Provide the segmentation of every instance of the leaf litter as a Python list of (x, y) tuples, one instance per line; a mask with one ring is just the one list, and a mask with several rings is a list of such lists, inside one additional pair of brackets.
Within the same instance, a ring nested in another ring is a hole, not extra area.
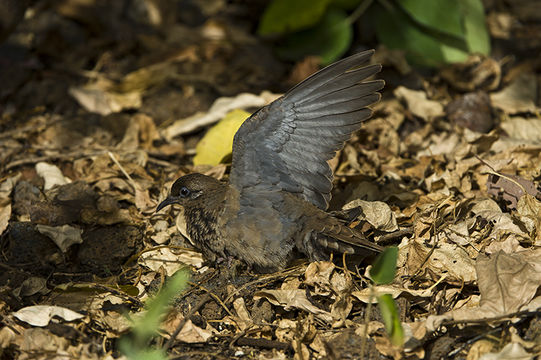
[[(186, 237), (179, 210), (169, 208), (154, 215), (154, 209), (176, 177), (197, 170), (221, 179), (227, 176), (227, 155), (223, 148), (212, 165), (192, 164), (195, 152), (213, 151), (213, 145), (200, 143), (204, 133), (231, 110), (242, 108), (252, 111), (276, 98), (266, 91), (274, 79), (262, 84), (259, 76), (241, 78), (238, 71), (248, 68), (260, 76), (278, 65), (227, 61), (251, 43), (219, 22), (201, 26), (202, 42), (189, 41), (183, 50), (170, 45), (190, 31), (174, 28), (161, 49), (148, 47), (155, 34), (129, 40), (125, 48), (101, 55), (91, 73), (73, 58), (66, 60), (78, 77), (49, 69), (50, 91), (28, 76), (15, 97), (4, 96), (0, 141), (0, 225), (2, 252), (0, 283), (1, 340), (3, 356), (45, 358), (50, 354), (86, 359), (120, 357), (116, 344), (129, 330), (128, 313), (138, 314), (145, 300), (154, 296), (177, 270), (187, 268), (192, 272), (189, 286), (176, 299), (161, 326), (160, 335), (152, 345), (159, 346), (177, 332), (168, 349), (173, 356), (183, 354), (188, 358), (359, 358), (362, 338), (369, 337), (364, 356), (416, 359), (459, 356), (477, 359), (532, 357), (540, 352), (541, 264), (541, 139), (538, 68), (520, 63), (506, 63), (474, 56), (416, 84), (392, 81), (374, 115), (331, 162), (336, 174), (331, 210), (383, 245), (399, 246), (397, 275), (391, 284), (369, 287), (365, 268), (346, 258), (308, 264), (302, 261), (281, 273), (256, 275), (234, 262), (228, 269), (205, 262)], [(385, 335), (382, 316), (374, 306), (366, 318), (367, 305), (375, 295), (391, 294), (397, 303), (406, 338), (404, 348), (396, 348)], [(149, 48), (149, 53), (127, 66), (118, 59), (136, 44)], [(413, 69), (402, 66), (395, 56), (388, 66), (405, 76)], [(81, 8), (61, 8), (59, 13), (77, 18)], [(41, 91), (25, 104), (33, 86)], [(235, 50), (220, 38), (231, 35)], [(82, 26), (63, 19), (66, 28)], [(197, 68), (202, 76), (186, 76)], [(39, 55), (28, 53), (30, 60), (39, 61)], [(173, 102), (165, 94), (175, 93)]]

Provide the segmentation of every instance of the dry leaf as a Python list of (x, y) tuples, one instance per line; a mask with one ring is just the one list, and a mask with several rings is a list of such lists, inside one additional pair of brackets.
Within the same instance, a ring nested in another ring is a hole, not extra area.
[(438, 243), (433, 250), (422, 243), (418, 242), (413, 242), (408, 248), (403, 250), (408, 252), (408, 270), (410, 274), (414, 273), (419, 270), (420, 266), (430, 269), (432, 274), (437, 274), (439, 277), (446, 276), (448, 281), (460, 283), (471, 283), (476, 280), (474, 263), (467, 252), (461, 247), (453, 244), (443, 243)]
[(479, 307), (456, 309), (442, 315), (430, 315), (427, 320), (427, 329), (434, 332), (444, 320), (479, 320), (487, 318), (504, 316), (521, 310), (529, 304), (541, 286), (541, 248), (530, 251), (524, 251), (511, 254), (500, 252), (489, 257), (483, 255), (478, 258), (476, 268), (481, 301)]
[(165, 270), (167, 276), (171, 276), (179, 270), (187, 265), (193, 266), (197, 268), (201, 267), (203, 263), (202, 255), (198, 252), (187, 250), (183, 250), (175, 249), (174, 253), (170, 248), (160, 248), (143, 253), (138, 261), (140, 264), (149, 268), (154, 271), (158, 272), (162, 266)]
[(395, 216), (388, 204), (380, 201), (366, 201), (358, 199), (346, 204), (343, 208), (343, 210), (347, 210), (358, 207), (362, 209), (363, 214), (359, 218), (367, 221), (375, 228), (380, 231), (391, 232), (398, 230), (398, 224)]
[(44, 190), (48, 190), (57, 185), (64, 185), (71, 182), (71, 180), (65, 177), (57, 166), (48, 164), (44, 162), (38, 162), (35, 167), (38, 174), (40, 176), (44, 179), (45, 183), (44, 186)]
[(537, 109), (535, 103), (537, 100), (537, 80), (535, 75), (530, 73), (521, 73), (506, 87), (502, 91), (491, 93), (490, 96), (492, 104), (496, 107), (502, 109), (505, 113), (510, 114), (524, 113), (526, 112), (535, 113)]
[(70, 87), (69, 94), (76, 99), (79, 104), (88, 111), (105, 116), (110, 114), (119, 112), (126, 109), (136, 109), (141, 107), (142, 103), (141, 93), (137, 91), (125, 93), (116, 93), (103, 88), (99, 85), (95, 84), (89, 84), (79, 87)]
[(486, 353), (481, 356), (478, 360), (527, 360), (534, 359), (535, 355), (527, 353), (521, 345), (517, 343), (508, 343), (500, 352), (496, 353)]
[(510, 117), (508, 118), (504, 118), (500, 125), (503, 130), (512, 138), (521, 141), (528, 142), (532, 144), (537, 144), (541, 143), (541, 120), (536, 118), (532, 118), (528, 119), (521, 117)]
[(253, 94), (245, 93), (240, 94), (233, 98), (227, 97), (218, 98), (206, 113), (197, 113), (189, 117), (175, 121), (172, 125), (163, 130), (162, 135), (165, 139), (170, 140), (176, 136), (191, 132), (205, 126), (212, 124), (225, 116), (229, 112), (236, 109), (259, 108), (273, 101), (278, 95), (263, 92), (258, 96)]
[(39, 232), (45, 235), (51, 239), (61, 250), (64, 254), (68, 250), (71, 245), (75, 244), (79, 244), (83, 242), (81, 235), (83, 231), (79, 228), (74, 227), (69, 225), (57, 226), (56, 227), (37, 224), (36, 228)]
[(71, 321), (83, 318), (85, 316), (69, 309), (57, 306), (43, 305), (35, 305), (31, 306), (25, 307), (12, 314), (16, 318), (33, 326), (43, 327), (48, 325), (51, 319), (55, 316), (59, 317), (66, 321)]
[(251, 115), (247, 112), (242, 110), (234, 110), (226, 114), (226, 116), (210, 129), (199, 142), (196, 147), (196, 154), (193, 160), (193, 165), (200, 165), (204, 164), (211, 165), (218, 165), (226, 156), (232, 152), (233, 138), (235, 134), (244, 121)]
[[(404, 288), (403, 286), (391, 284), (392, 285), (384, 285), (372, 286), (372, 291), (370, 288), (366, 288), (359, 291), (353, 291), (352, 295), (359, 300), (364, 303), (368, 303), (372, 299), (372, 303), (375, 304), (377, 303), (377, 297), (385, 294), (389, 294), (395, 299), (399, 297), (400, 295), (405, 294), (412, 295), (410, 296), (424, 298), (433, 296), (434, 289), (430, 288), (417, 290)], [(372, 293), (374, 296), (372, 297)]]
[(265, 290), (259, 291), (254, 294), (254, 300), (261, 298), (267, 299), (271, 304), (284, 307), (284, 310), (288, 311), (295, 308), (303, 310), (313, 314), (320, 319), (328, 323), (332, 323), (332, 314), (317, 307), (310, 302), (306, 296), (306, 291), (301, 289), (293, 289), (291, 290)]
[(37, 293), (44, 294), (48, 293), (49, 291), (47, 288), (47, 279), (41, 277), (31, 276), (23, 281), (21, 285), (13, 290), (14, 294), (19, 297), (31, 296), (37, 294)]
[(313, 286), (315, 289), (315, 293), (319, 295), (330, 295), (332, 287), (331, 282), (331, 277), (335, 269), (335, 265), (331, 262), (318, 262), (311, 262), (306, 269), (305, 274), (304, 273), (305, 278), (304, 283), (309, 286)]
[(443, 106), (440, 102), (427, 99), (426, 92), (408, 89), (402, 86), (398, 86), (394, 91), (395, 96), (406, 103), (409, 110), (416, 116), (428, 121), (436, 117), (442, 116), (445, 114)]

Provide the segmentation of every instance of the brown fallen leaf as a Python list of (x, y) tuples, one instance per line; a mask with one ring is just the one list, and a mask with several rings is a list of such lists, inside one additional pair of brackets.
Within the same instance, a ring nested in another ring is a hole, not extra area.
[(440, 102), (428, 99), (426, 93), (422, 91), (408, 89), (400, 85), (394, 92), (394, 95), (406, 103), (409, 110), (416, 116), (428, 121), (445, 114), (443, 106)]
[(427, 320), (427, 327), (431, 332), (436, 330), (446, 320), (462, 321), (479, 320), (496, 317), (501, 317), (518, 311), (527, 306), (537, 293), (541, 285), (541, 249), (536, 249), (507, 254), (502, 251), (490, 256), (480, 255), (476, 262), (477, 279), (481, 298), (479, 306), (452, 310), (442, 315), (430, 315)]
[(330, 324), (333, 320), (331, 313), (317, 307), (310, 302), (306, 295), (306, 291), (302, 289), (292, 289), (288, 290), (262, 290), (254, 293), (254, 300), (264, 298), (274, 305), (283, 307), (287, 311), (295, 308), (306, 311), (312, 314), (318, 318)]
[(509, 209), (516, 209), (518, 200), (526, 193), (535, 197), (541, 198), (541, 191), (538, 190), (534, 182), (525, 179), (519, 176), (511, 174), (504, 174), (492, 173), (488, 175), (487, 184), (487, 192), (494, 197), (501, 199), (507, 202)]
[(535, 74), (522, 72), (507, 86), (499, 92), (491, 93), (490, 97), (493, 105), (502, 110), (507, 114), (528, 113), (535, 113), (537, 110), (536, 104), (537, 98), (537, 82)]

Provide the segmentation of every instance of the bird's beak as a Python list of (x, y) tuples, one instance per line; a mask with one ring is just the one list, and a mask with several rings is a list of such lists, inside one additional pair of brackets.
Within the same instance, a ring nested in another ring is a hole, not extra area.
[(156, 211), (157, 212), (161, 210), (163, 208), (167, 206), (172, 204), (177, 203), (177, 199), (173, 197), (169, 196), (157, 206)]

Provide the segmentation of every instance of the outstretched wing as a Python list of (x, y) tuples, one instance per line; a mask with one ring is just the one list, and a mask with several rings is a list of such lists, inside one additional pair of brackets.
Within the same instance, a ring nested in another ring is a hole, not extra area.
[(371, 114), (371, 110), (366, 107), (380, 100), (380, 95), (377, 91), (383, 88), (384, 82), (380, 80), (370, 81), (362, 81), (382, 70), (380, 65), (368, 65), (373, 50), (356, 54), (328, 66), (297, 85), (280, 98), (259, 110), (243, 123), (235, 136), (233, 146), (233, 157), (230, 184), (242, 194), (249, 188), (253, 189), (250, 195), (260, 194), (282, 190), (298, 194), (321, 209), (326, 209), (331, 196), (332, 182), (332, 171), (327, 163), (361, 125)]

